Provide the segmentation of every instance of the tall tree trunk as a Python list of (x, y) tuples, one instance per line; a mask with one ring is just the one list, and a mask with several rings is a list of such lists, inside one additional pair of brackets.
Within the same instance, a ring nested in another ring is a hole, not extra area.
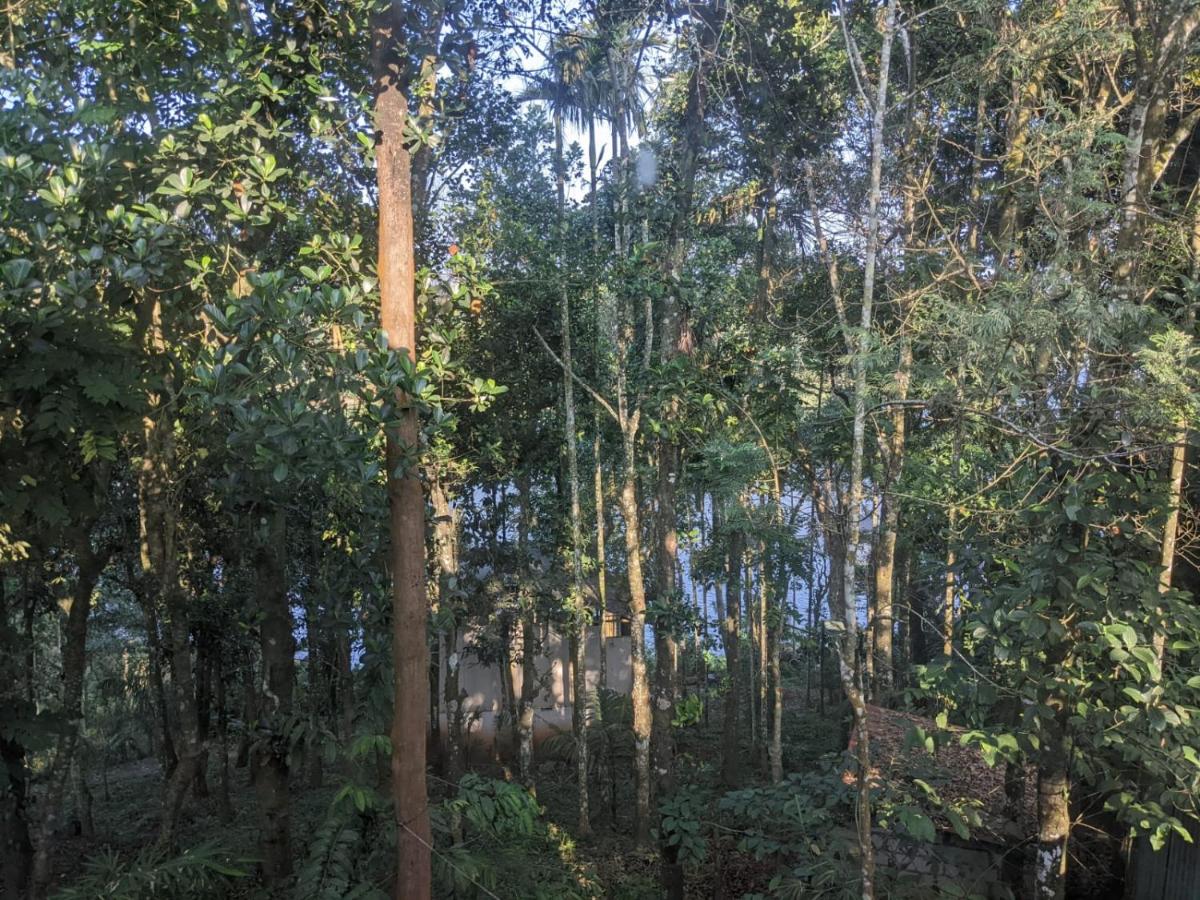
[(211, 677), (212, 636), (208, 632), (207, 626), (202, 626), (197, 630), (195, 663), (196, 687), (197, 732), (200, 749), (197, 757), (192, 785), (193, 796), (198, 799), (208, 798), (209, 794), (207, 778), (208, 758), (208, 742), (210, 729), (212, 692)]
[(738, 526), (728, 531), (725, 605), (721, 626), (722, 649), (724, 653), (729, 684), (724, 698), (721, 747), (721, 778), (724, 785), (730, 788), (738, 786), (742, 761), (740, 756), (738, 714), (742, 691), (740, 651), (740, 602), (744, 545), (744, 535)]
[(1070, 747), (1059, 723), (1053, 735), (1048, 737), (1040, 755), (1037, 773), (1037, 797), (1038, 830), (1035, 863), (1035, 900), (1061, 900), (1065, 895), (1068, 845), (1070, 826), (1068, 762)]
[[(397, 828), (397, 867), (393, 895), (404, 900), (425, 900), (431, 896), (431, 830), (427, 808), (426, 757), (428, 658), (426, 635), (428, 608), (425, 578), (424, 494), (416, 465), (409, 458), (420, 447), (420, 428), (416, 406), (408, 397), (398, 393), (393, 417), (399, 424), (386, 432), (387, 483), (390, 512), (390, 573), (392, 580), (392, 648), (395, 685), (395, 712), (392, 725), (392, 790)], [(408, 53), (404, 34), (406, 3), (394, 0), (375, 16), (372, 23), (377, 175), (379, 203), (378, 273), (382, 324), (390, 348), (416, 364), (416, 320), (411, 161), (404, 132), (409, 110), (405, 94)]]
[(219, 654), (216, 665), (216, 685), (217, 727), (220, 752), (220, 784), (218, 798), (220, 819), (227, 824), (234, 820), (234, 812), (231, 800), (229, 760), (228, 719), (228, 708), (224, 658)]
[(768, 581), (765, 543), (759, 542), (761, 556), (758, 567), (757, 600), (755, 614), (757, 620), (755, 637), (757, 645), (756, 660), (757, 667), (756, 688), (756, 698), (758, 718), (758, 732), (760, 743), (760, 757), (757, 761), (764, 770), (769, 769), (770, 724), (771, 716), (769, 693), (770, 689), (769, 656), (770, 656), (768, 628), (769, 608), (772, 586)]
[(782, 737), (784, 696), (781, 673), (781, 637), (787, 622), (787, 581), (785, 563), (781, 560), (776, 560), (779, 570), (773, 580), (775, 603), (768, 613), (767, 630), (768, 673), (770, 680), (770, 742), (768, 750), (769, 773), (773, 784), (781, 784), (783, 776), (783, 744)]
[(34, 853), (29, 826), (29, 795), (30, 773), (26, 760), (26, 748), (16, 740), (0, 734), (0, 759), (7, 773), (7, 782), (0, 794), (0, 892), (6, 899), (24, 897), (32, 866)]
[(594, 464), (593, 476), (596, 518), (596, 555), (598, 612), (596, 621), (599, 625), (599, 660), (598, 683), (600, 691), (607, 690), (607, 648), (606, 625), (608, 616), (607, 589), (606, 540), (605, 506), (602, 461), (602, 447), (599, 410), (597, 409), (594, 418), (594, 438), (593, 442)]
[[(159, 846), (173, 848), (183, 800), (193, 781), (202, 749), (200, 736), (191, 645), (188, 606), (178, 568), (177, 509), (172, 489), (176, 457), (173, 429), (171, 377), (167, 375), (164, 390), (151, 395), (149, 409), (143, 420), (143, 459), (138, 475), (140, 559), (148, 590), (156, 591), (167, 617), (165, 636), (171, 665), (172, 693), (176, 708), (177, 747), (178, 761), (164, 790), (158, 839)], [(150, 293), (144, 317), (147, 321), (146, 341), (148, 352), (162, 360), (167, 354), (167, 345), (158, 295)], [(148, 604), (157, 602), (154, 597), (147, 597)]]
[[(905, 448), (906, 412), (902, 404), (891, 409), (891, 431), (887, 441), (887, 469), (883, 497), (882, 528), (876, 556), (874, 603), (874, 641), (876, 694), (881, 696), (891, 692), (894, 680), (893, 635), (896, 620), (894, 601), (895, 566), (899, 519), (899, 498), (896, 488), (902, 473)], [(910, 341), (905, 336), (901, 342), (900, 357), (895, 379), (897, 400), (906, 401), (911, 377), (912, 349)]]
[(293, 696), (295, 643), (284, 561), (286, 557), (286, 525), (283, 510), (278, 508), (270, 513), (267, 532), (260, 540), (255, 559), (256, 591), (261, 618), (259, 629), (263, 669), (259, 716), (261, 733), (253, 749), (254, 780), (261, 818), (259, 848), (264, 881), (272, 891), (280, 889), (292, 875), (288, 784), (289, 780), (288, 755)]
[[(6, 774), (0, 793), (0, 896), (15, 898), (25, 897), (33, 856), (33, 848), (29, 825), (29, 789), (31, 776), (26, 757), (26, 749), (18, 737), (0, 733), (0, 766)], [(9, 612), (10, 605), (4, 578), (0, 577), (0, 704), (7, 710), (26, 713), (33, 710), (32, 699), (25, 697), (24, 654), (18, 651), (24, 636), (10, 623)], [(32, 621), (27, 568), (19, 598), (22, 617), (25, 621)]]
[(456, 581), (459, 574), (459, 524), (458, 511), (452, 505), (440, 472), (430, 477), (430, 499), (434, 517), (434, 545), (438, 570), (438, 603), (444, 618), (451, 623), (443, 630), (441, 644), (445, 677), (441, 701), (446, 721), (446, 773), (448, 780), (456, 784), (466, 770), (466, 751), (464, 733), (464, 702), (467, 694), (461, 689), (461, 655), (458, 647), (460, 632), (457, 626), (457, 613), (451, 595), (457, 588)]
[(853, 711), (856, 742), (858, 797), (857, 821), (862, 898), (870, 900), (874, 897), (874, 852), (871, 827), (869, 734), (866, 707), (857, 660), (856, 569), (862, 510), (867, 388), (867, 357), (871, 342), (875, 280), (879, 245), (882, 168), (891, 51), (896, 28), (897, 0), (889, 0), (884, 17), (877, 90), (874, 100), (871, 133), (871, 161), (861, 315), (852, 367), (854, 379), (853, 408), (853, 432), (850, 466), (850, 481), (846, 509), (846, 557), (842, 572), (844, 608), (843, 635), (839, 666), (843, 690)]
[[(326, 700), (327, 664), (325, 658), (324, 645), (320, 638), (325, 629), (322, 616), (318, 607), (318, 591), (310, 590), (305, 593), (304, 606), (307, 690), (305, 701), (308, 723), (308, 730), (304, 739), (301, 779), (309, 788), (321, 788), (323, 781), (323, 769), (322, 750), (319, 735), (326, 716)], [(313, 565), (318, 565), (315, 551)]]
[[(518, 748), (518, 769), (521, 782), (532, 794), (537, 795), (534, 768), (534, 705), (539, 687), (536, 660), (537, 635), (536, 630), (536, 612), (533, 599), (523, 595), (520, 600), (520, 661), (522, 674), (516, 725)], [(523, 474), (518, 480), (520, 492), (519, 497), (518, 552), (522, 561), (522, 568), (527, 571), (528, 561), (528, 532), (532, 505), (531, 482), (528, 474)]]
[[(695, 179), (702, 146), (707, 90), (706, 70), (717, 33), (715, 19), (723, 7), (723, 0), (715, 0), (711, 5), (697, 8), (699, 35), (687, 88), (678, 153), (678, 178), (665, 257), (668, 286), (661, 309), (660, 334), (660, 360), (665, 367), (678, 357), (691, 355), (694, 343), (679, 294), (686, 248), (684, 238), (694, 203)], [(664, 610), (674, 610), (681, 602), (677, 589), (678, 546), (676, 502), (680, 451), (670, 429), (680, 414), (677, 402), (670, 403), (665, 414), (668, 426), (658, 443), (657, 518), (657, 563), (658, 601)], [(659, 798), (669, 797), (676, 790), (672, 725), (678, 691), (678, 638), (673, 625), (675, 617), (669, 613), (655, 625), (657, 695), (653, 711), (654, 748)], [(665, 837), (661, 843), (663, 888), (670, 900), (684, 897), (684, 876), (678, 860), (679, 846)], [(649, 324), (647, 320), (647, 364), (649, 359)]]
[(74, 758), (71, 765), (71, 774), (75, 799), (75, 808), (76, 818), (79, 823), (81, 836), (89, 840), (94, 840), (96, 833), (93, 812), (93, 796), (87, 781), (87, 775), (85, 763), (86, 747), (83, 741), (79, 740)]
[(78, 569), (72, 592), (62, 648), (62, 712), (66, 722), (65, 731), (60, 735), (46, 778), (47, 789), (42, 800), (33, 860), (31, 890), (35, 898), (45, 897), (49, 887), (52, 861), (51, 851), (55, 840), (54, 833), (61, 813), (67, 780), (80, 738), (83, 714), (83, 685), (87, 659), (86, 646), (92, 595), (99, 577), (107, 563), (107, 556), (92, 551), (89, 527), (83, 526), (71, 537)]
[[(676, 791), (675, 775), (673, 721), (678, 690), (677, 678), (678, 642), (673, 629), (672, 616), (668, 614), (665, 621), (656, 622), (654, 628), (656, 656), (656, 694), (652, 715), (652, 743), (658, 800), (667, 798)], [(676, 510), (676, 481), (678, 450), (671, 441), (660, 441), (657, 488), (658, 522), (657, 574), (659, 603), (662, 609), (675, 609), (679, 601), (676, 585), (677, 551)], [(682, 866), (678, 862), (678, 845), (671, 842), (665, 833), (659, 847), (662, 857), (662, 884), (665, 895), (672, 900), (683, 897), (684, 883)]]
[(36, 577), (31, 585), (28, 579), (24, 580), (23, 603), (23, 636), (24, 656), (22, 668), (22, 678), (26, 702), (32, 705), (35, 701), (35, 650), (36, 646), (34, 628), (38, 599), (43, 589), (42, 579)]
[(637, 498), (636, 433), (638, 417), (623, 415), (622, 434), (624, 469), (620, 503), (625, 526), (626, 564), (630, 596), (632, 705), (633, 710), (636, 837), (639, 843), (648, 843), (652, 825), (650, 755), (652, 720), (651, 701), (646, 659), (645, 635), (646, 619), (646, 595), (642, 568), (640, 511)]
[(561, 108), (557, 103), (554, 110), (556, 183), (557, 193), (556, 219), (557, 271), (559, 284), (564, 398), (564, 443), (566, 452), (571, 544), (573, 620), (570, 627), (569, 643), (572, 663), (572, 719), (576, 753), (578, 826), (580, 837), (591, 834), (588, 791), (588, 732), (589, 724), (586, 669), (586, 651), (589, 617), (584, 595), (583, 550), (576, 417), (574, 394), (570, 302), (564, 277), (565, 255), (565, 164), (563, 156), (563, 129)]
[(131, 573), (129, 582), (142, 610), (145, 630), (147, 635), (148, 667), (155, 712), (155, 723), (160, 731), (158, 744), (160, 765), (164, 778), (169, 779), (178, 761), (178, 757), (174, 744), (168, 708), (167, 694), (162, 669), (163, 651), (156, 603), (154, 596), (148, 596), (142, 588), (141, 579)]

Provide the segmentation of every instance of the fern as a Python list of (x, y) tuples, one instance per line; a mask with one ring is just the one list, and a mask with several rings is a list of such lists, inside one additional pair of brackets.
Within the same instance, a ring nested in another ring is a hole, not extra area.
[(234, 857), (228, 850), (213, 842), (206, 842), (175, 856), (169, 856), (153, 848), (144, 850), (127, 861), (112, 851), (102, 852), (87, 863), (84, 875), (69, 887), (54, 894), (54, 900), (94, 900), (99, 896), (111, 900), (154, 900), (165, 897), (187, 900), (191, 898), (219, 898), (229, 893), (236, 880), (247, 877), (254, 859)]
[(334, 800), (326, 817), (314, 835), (306, 856), (297, 873), (295, 900), (382, 900), (387, 896), (369, 876), (369, 863), (372, 844), (365, 834), (368, 816), (356, 813), (352, 805)]

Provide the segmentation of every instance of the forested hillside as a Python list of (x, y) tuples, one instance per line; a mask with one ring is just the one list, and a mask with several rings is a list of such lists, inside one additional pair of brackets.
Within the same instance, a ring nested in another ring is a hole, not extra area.
[(1192, 900), (1200, 896), (1200, 499), (1194, 430), (1200, 405), (1200, 0), (10, 0), (0, 11), (0, 886), (3, 900), (198, 898), (950, 898)]

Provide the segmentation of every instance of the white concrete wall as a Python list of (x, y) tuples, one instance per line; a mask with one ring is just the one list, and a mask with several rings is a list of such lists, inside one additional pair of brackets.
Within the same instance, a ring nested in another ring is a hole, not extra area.
[[(537, 654), (536, 667), (540, 681), (544, 684), (535, 701), (535, 739), (539, 741), (556, 730), (570, 728), (573, 708), (573, 686), (568, 641), (550, 629), (543, 637), (541, 651)], [(499, 666), (482, 665), (466, 647), (470, 644), (470, 635), (460, 639), (456, 651), (462, 656), (459, 675), (460, 695), (464, 693), (463, 702), (464, 722), (469, 723), (471, 744), (494, 746), (497, 726), (503, 712), (502, 672)], [(627, 637), (610, 637), (605, 640), (607, 689), (627, 694), (631, 691), (631, 639)], [(586, 652), (587, 680), (589, 692), (599, 688), (599, 627), (588, 628)], [(519, 665), (514, 673), (514, 692), (519, 698), (522, 687), (523, 674)], [(439, 696), (444, 697), (446, 662), (443, 658), (439, 681)], [(443, 733), (448, 724), (444, 700), (440, 714)]]

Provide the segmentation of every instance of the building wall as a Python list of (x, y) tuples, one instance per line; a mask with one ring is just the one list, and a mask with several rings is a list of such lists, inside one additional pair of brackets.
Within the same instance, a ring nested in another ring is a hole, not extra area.
[[(508, 736), (497, 734), (504, 710), (503, 674), (499, 666), (485, 665), (476, 660), (469, 649), (471, 639), (468, 635), (459, 640), (456, 650), (461, 656), (459, 680), (469, 744), (495, 752), (498, 737), (503, 744)], [(543, 635), (536, 663), (539, 680), (544, 685), (535, 700), (535, 743), (558, 731), (571, 729), (573, 706), (573, 682), (568, 640), (550, 628)], [(627, 695), (631, 689), (631, 639), (627, 636), (605, 638), (607, 689)], [(589, 693), (598, 690), (600, 642), (598, 626), (588, 628), (586, 652), (586, 676)], [(513, 674), (515, 696), (520, 697), (524, 673), (518, 665)], [(440, 675), (439, 696), (444, 697), (446, 666), (443, 660)], [(443, 734), (448, 721), (444, 705), (440, 712)]]
[(1147, 836), (1138, 837), (1131, 874), (1127, 875), (1132, 883), (1128, 888), (1127, 895), (1132, 900), (1197, 900), (1200, 896), (1200, 828), (1193, 826), (1189, 830), (1194, 837), (1192, 842), (1185, 841), (1179, 834), (1172, 833), (1164, 848), (1155, 853)]

